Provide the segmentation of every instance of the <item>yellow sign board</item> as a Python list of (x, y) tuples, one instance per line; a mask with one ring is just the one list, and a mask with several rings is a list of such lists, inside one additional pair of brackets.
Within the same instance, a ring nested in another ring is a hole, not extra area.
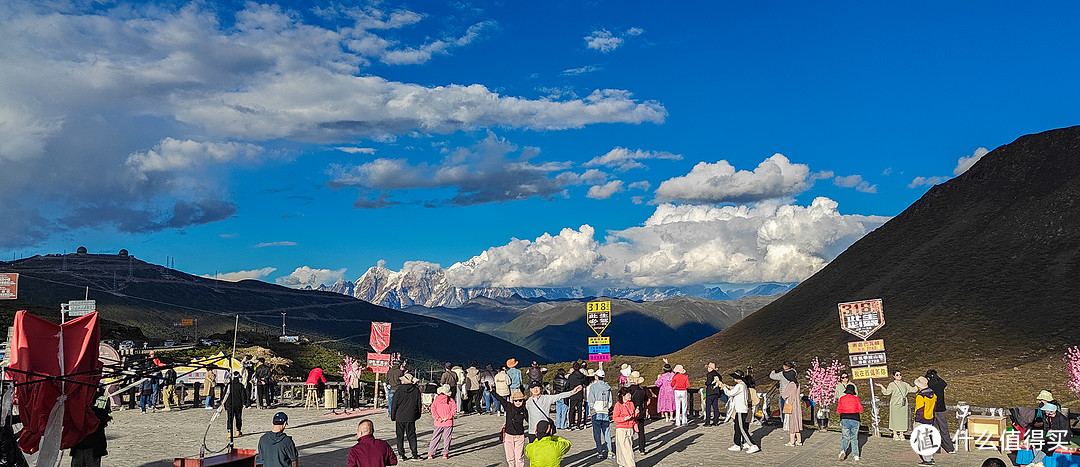
[(857, 368), (852, 368), (851, 373), (852, 379), (858, 380), (860, 379), (883, 378), (887, 378), (889, 375), (887, 366), (873, 366), (875, 367)]
[(194, 324), (194, 319), (181, 319), (181, 326), (193, 326)]
[(611, 312), (611, 301), (596, 301), (594, 302), (587, 302), (587, 312)]
[(849, 342), (848, 345), (849, 353), (853, 354), (856, 353), (881, 352), (885, 351), (884, 341), (881, 338), (876, 340), (872, 340)]
[(610, 337), (606, 336), (600, 336), (596, 337), (588, 337), (588, 345), (592, 346), (599, 345), (610, 345)]

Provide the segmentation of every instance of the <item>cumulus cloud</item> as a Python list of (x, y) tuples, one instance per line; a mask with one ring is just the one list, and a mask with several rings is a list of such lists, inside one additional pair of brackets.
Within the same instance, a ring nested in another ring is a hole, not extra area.
[(614, 180), (603, 185), (590, 187), (586, 195), (587, 198), (598, 199), (607, 199), (618, 192), (624, 191), (623, 186), (624, 182), (620, 180)]
[(846, 188), (853, 188), (860, 192), (869, 193), (877, 193), (877, 184), (872, 185), (863, 179), (861, 175), (855, 174), (857, 175), (843, 176), (838, 176), (834, 178), (834, 184), (839, 187)]
[(577, 128), (596, 123), (663, 123), (668, 111), (658, 102), (640, 100), (622, 89), (596, 89), (583, 97), (531, 99), (500, 94), (480, 84), (423, 85), (390, 80), (365, 72), (370, 63), (417, 64), (484, 39), (498, 26), (482, 18), (456, 18), (450, 21), (380, 4), (358, 7), (317, 7), (311, 11), (324, 20), (313, 24), (303, 14), (273, 5), (246, 3), (234, 15), (207, 3), (137, 5), (84, 2), (67, 3), (62, 14), (30, 1), (0, 3), (0, 120), (0, 206), (10, 207), (16, 198), (37, 209), (17, 228), (0, 228), (0, 247), (26, 246), (57, 230), (77, 225), (93, 228), (116, 226), (123, 232), (151, 232), (164, 228), (181, 228), (230, 217), (237, 207), (231, 202), (229, 167), (239, 160), (257, 164), (272, 153), (262, 147), (279, 142), (310, 142), (335, 146), (366, 140), (389, 141), (401, 135), (442, 134), (493, 127), (540, 130)]
[(939, 184), (949, 180), (949, 177), (942, 176), (938, 176), (928, 177), (919, 176), (914, 178), (912, 182), (907, 186), (910, 188), (916, 188), (922, 186), (931, 186)]
[(337, 150), (351, 154), (373, 154), (377, 151), (373, 148), (365, 147), (336, 147)]
[(812, 183), (809, 167), (803, 164), (793, 164), (784, 156), (778, 153), (761, 162), (753, 171), (737, 170), (725, 160), (714, 163), (701, 162), (694, 166), (687, 175), (672, 178), (662, 182), (655, 192), (659, 202), (677, 201), (695, 203), (747, 203), (793, 196), (807, 190)]
[(984, 156), (989, 153), (989, 150), (984, 147), (978, 147), (971, 156), (961, 157), (959, 158), (956, 166), (953, 171), (954, 176), (958, 176), (965, 172)]
[(643, 180), (644, 181), (639, 181), (628, 184), (628, 188), (633, 189), (638, 189), (648, 191), (651, 187), (651, 183)]
[(568, 69), (564, 70), (561, 74), (565, 76), (574, 76), (603, 70), (604, 68), (602, 65), (586, 65), (581, 67)]
[(607, 182), (608, 175), (604, 172), (597, 169), (588, 169), (580, 176), (580, 180), (586, 183), (596, 185), (601, 184)]
[(448, 268), (448, 279), (455, 285), (466, 287), (492, 286), (523, 287), (624, 284), (638, 286), (658, 286), (713, 283), (790, 282), (802, 281), (820, 269), (859, 238), (888, 220), (884, 217), (839, 214), (836, 201), (819, 196), (808, 206), (784, 205), (773, 201), (758, 203), (755, 207), (660, 204), (642, 226), (608, 233), (603, 243), (596, 241), (593, 227), (585, 225), (576, 230), (564, 229), (556, 236), (545, 234), (532, 241), (515, 239), (506, 245), (490, 248), (479, 255)]
[(347, 269), (345, 268), (337, 270), (323, 269), (314, 269), (307, 266), (299, 267), (289, 275), (276, 278), (275, 281), (277, 284), (293, 288), (316, 288), (320, 285), (332, 285), (340, 279), (342, 279)]
[(606, 29), (596, 29), (584, 38), (587, 49), (596, 50), (603, 53), (607, 53), (615, 50), (622, 46), (626, 40), (643, 34), (644, 30), (637, 27), (632, 27), (620, 34), (616, 34)]
[(253, 246), (256, 248), (260, 248), (272, 246), (295, 246), (298, 244), (292, 241), (279, 241), (277, 242), (260, 243)]
[(237, 282), (250, 279), (257, 280), (262, 280), (278, 269), (271, 267), (262, 268), (253, 270), (243, 270), (234, 272), (220, 273), (213, 275), (205, 274), (200, 276), (202, 277), (231, 282)]
[[(359, 189), (360, 197), (355, 206), (361, 208), (376, 208), (388, 206), (402, 201), (390, 199), (391, 193), (405, 194), (406, 191), (419, 189), (432, 190), (449, 188), (454, 192), (452, 196), (423, 200), (414, 199), (408, 202), (432, 205), (455, 205), (460, 206), (528, 199), (535, 197), (549, 199), (557, 195), (564, 196), (566, 187), (580, 183), (580, 176), (567, 170), (572, 166), (567, 162), (531, 162), (538, 153), (536, 148), (519, 149), (514, 145), (490, 132), (486, 138), (473, 147), (456, 149), (436, 164), (424, 162), (413, 164), (404, 159), (379, 159), (359, 165), (334, 167), (331, 171), (332, 180), (327, 184), (336, 189), (348, 187)], [(599, 175), (589, 174), (591, 179)]]
[(595, 157), (584, 164), (587, 167), (606, 166), (622, 172), (632, 169), (645, 167), (645, 164), (639, 161), (652, 159), (667, 160), (681, 160), (683, 156), (664, 151), (650, 151), (639, 149), (632, 151), (623, 147), (616, 147), (604, 155)]

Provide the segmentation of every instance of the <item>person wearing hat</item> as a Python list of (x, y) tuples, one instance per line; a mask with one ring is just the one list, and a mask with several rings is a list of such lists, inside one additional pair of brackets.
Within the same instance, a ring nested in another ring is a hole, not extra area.
[(454, 422), (454, 417), (457, 412), (457, 405), (455, 400), (451, 398), (451, 386), (444, 384), (437, 389), (437, 394), (431, 405), (430, 410), (434, 425), (432, 437), (429, 445), (427, 459), (432, 459), (441, 441), (443, 448), (443, 458), (448, 459), (451, 440)]
[(623, 363), (621, 366), (619, 380), (619, 388), (625, 387), (629, 385), (627, 381), (630, 374), (633, 371), (631, 365), (627, 363)]
[(560, 467), (562, 458), (569, 450), (572, 444), (568, 440), (561, 438), (554, 434), (554, 428), (548, 420), (542, 420), (536, 425), (536, 429), (533, 435), (535, 440), (526, 446), (525, 452), (529, 460), (530, 467)]
[(847, 456), (847, 452), (848, 446), (850, 446), (852, 457), (854, 461), (859, 461), (860, 455), (858, 433), (861, 422), (861, 415), (863, 411), (863, 407), (860, 400), (855, 394), (855, 385), (849, 385), (845, 390), (845, 394), (839, 400), (837, 404), (837, 411), (840, 416), (842, 437), (839, 456), (839, 460), (844, 460)]
[(372, 420), (364, 419), (359, 422), (357, 430), (357, 443), (349, 451), (347, 457), (347, 467), (383, 467), (397, 465), (397, 459), (392, 448), (386, 441), (375, 439), (373, 435), (374, 430)]
[(783, 380), (780, 384), (781, 386), (781, 413), (784, 414), (783, 420), (783, 424), (786, 430), (789, 434), (789, 441), (786, 445), (790, 447), (798, 446), (802, 446), (802, 433), (803, 421), (802, 404), (800, 398), (800, 388), (797, 377), (797, 373), (792, 362), (785, 362), (786, 369), (782, 372)]
[(506, 458), (510, 467), (525, 467), (526, 430), (525, 426), (527, 413), (525, 406), (526, 396), (520, 391), (514, 391), (508, 400), (496, 393), (492, 393), (505, 412), (505, 420), (502, 439)]
[(663, 372), (658, 375), (654, 385), (658, 388), (657, 411), (663, 415), (665, 421), (674, 421), (675, 402), (674, 397), (674, 390), (671, 385), (671, 380), (674, 375), (672, 368), (667, 359), (664, 358)]
[[(584, 429), (585, 425), (585, 413), (583, 412), (584, 392), (575, 392), (573, 396), (569, 397), (568, 420), (569, 426), (569, 430), (575, 430)], [(586, 384), (586, 376), (581, 362), (574, 362), (571, 371), (567, 376), (567, 389), (572, 390), (576, 388), (583, 388)]]
[[(791, 361), (784, 361), (781, 370), (775, 370), (769, 373), (769, 378), (777, 382), (781, 390), (781, 392), (788, 382), (794, 382), (797, 378), (797, 374), (794, 369), (794, 363)], [(782, 397), (780, 400), (780, 409), (782, 421), (786, 424), (787, 412), (784, 411), (786, 402)]]
[(604, 459), (610, 457), (614, 458), (614, 449), (611, 443), (610, 422), (608, 411), (612, 406), (613, 402), (610, 385), (603, 380), (607, 374), (600, 368), (594, 372), (594, 382), (588, 386), (587, 404), (591, 419), (594, 440), (598, 459)]
[(1031, 464), (1042, 463), (1047, 456), (1052, 456), (1057, 447), (1068, 445), (1072, 434), (1071, 428), (1067, 416), (1059, 412), (1060, 406), (1052, 402), (1045, 402), (1039, 408), (1043, 417), (1041, 426), (1032, 428), (1033, 435), (1031, 439), (1038, 439), (1033, 432), (1041, 432), (1041, 439), (1045, 440), (1041, 449), (1033, 449), (1033, 459)]
[[(933, 425), (934, 421), (934, 409), (936, 405), (937, 394), (928, 386), (928, 378), (921, 376), (915, 379), (914, 384), (917, 390), (915, 399), (914, 414), (914, 424), (913, 431), (920, 425)], [(933, 454), (926, 456), (920, 456), (921, 461), (919, 465), (934, 465)]]
[(749, 454), (760, 452), (760, 447), (754, 444), (750, 436), (748, 414), (749, 410), (748, 395), (748, 390), (744, 381), (745, 375), (742, 370), (738, 370), (728, 375), (735, 380), (735, 385), (731, 386), (724, 384), (724, 390), (734, 411), (734, 426), (733, 445), (727, 449), (733, 451), (745, 450)]
[(385, 375), (385, 383), (388, 412), (387, 416), (392, 418), (392, 414), (390, 409), (393, 405), (393, 399), (397, 389), (400, 384), (400, 379), (405, 373), (406, 362), (403, 358), (399, 363), (391, 365), (386, 374)]
[(926, 372), (927, 383), (928, 387), (934, 391), (936, 395), (934, 427), (938, 429), (941, 434), (942, 439), (941, 444), (941, 450), (953, 454), (955, 450), (949, 430), (947, 414), (946, 415), (945, 389), (948, 383), (938, 375), (935, 369), (931, 369)]
[(894, 371), (894, 379), (887, 388), (879, 383), (877, 385), (881, 390), (883, 395), (887, 395), (891, 396), (888, 407), (890, 412), (889, 423), (889, 428), (893, 433), (893, 439), (901, 441), (905, 439), (904, 434), (908, 429), (909, 423), (909, 415), (907, 395), (917, 392), (916, 388), (903, 381), (902, 375), (900, 371)]
[(511, 358), (506, 361), (507, 374), (510, 379), (510, 383), (509, 387), (510, 391), (517, 390), (522, 390), (522, 374), (520, 370), (516, 368), (519, 362), (514, 358)]
[(400, 379), (400, 384), (394, 398), (393, 404), (391, 408), (392, 419), (396, 424), (395, 429), (398, 457), (402, 460), (409, 459), (404, 450), (404, 440), (408, 440), (413, 458), (420, 459), (417, 449), (417, 440), (415, 422), (421, 417), (421, 393), (413, 376), (406, 372)]
[(651, 393), (640, 386), (645, 380), (638, 371), (632, 371), (627, 378), (628, 387), (631, 392), (631, 401), (637, 409), (637, 415), (635, 421), (637, 434), (637, 448), (642, 454), (646, 453), (645, 421), (648, 415), (648, 405), (651, 399)]
[(283, 412), (277, 412), (272, 419), (272, 429), (260, 437), (257, 447), (258, 456), (264, 467), (298, 467), (298, 451), (291, 437), (284, 432), (288, 421), (288, 416)]
[(710, 360), (705, 367), (706, 373), (704, 389), (705, 395), (704, 426), (712, 426), (719, 425), (721, 421), (720, 416), (719, 404), (720, 400), (720, 389), (721, 377), (716, 368), (716, 364)]
[(232, 439), (233, 435), (233, 426), (234, 420), (236, 428), (235, 436), (238, 437), (242, 436), (242, 411), (249, 401), (242, 381), (240, 372), (234, 370), (233, 377), (228, 386), (227, 394), (223, 402), (225, 410), (227, 411), (227, 428)]
[(1042, 390), (1036, 398), (1037, 403), (1036, 406), (1037, 409), (1035, 415), (1032, 426), (1036, 428), (1042, 428), (1043, 424), (1044, 414), (1041, 407), (1048, 403), (1050, 403), (1056, 406), (1060, 407), (1061, 405), (1054, 397), (1050, 391), (1046, 390)]
[(458, 385), (460, 381), (456, 372), (453, 370), (454, 366), (451, 362), (446, 362), (444, 365), (444, 372), (441, 376), (439, 382), (440, 385), (448, 385), (451, 389), (451, 398), (456, 394)]
[(674, 421), (675, 426), (685, 426), (689, 420), (687, 414), (689, 398), (688, 397), (689, 381), (684, 368), (680, 363), (674, 367), (671, 382), (675, 404)]
[(558, 394), (548, 395), (542, 394), (542, 387), (540, 383), (530, 385), (530, 396), (525, 402), (529, 423), (529, 429), (528, 433), (535, 434), (537, 423), (541, 421), (547, 421), (551, 424), (552, 433), (554, 433), (554, 422), (548, 415), (552, 405), (557, 399), (565, 398), (582, 393), (582, 386), (577, 386), (570, 390)]

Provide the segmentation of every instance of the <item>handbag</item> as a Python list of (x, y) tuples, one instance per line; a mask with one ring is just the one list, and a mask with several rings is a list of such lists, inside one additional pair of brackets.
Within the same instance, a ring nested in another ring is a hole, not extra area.
[(784, 407), (782, 411), (783, 414), (792, 414), (792, 410), (793, 404), (789, 403), (784, 405)]
[(504, 442), (505, 436), (505, 424), (504, 424), (501, 429), (500, 436), (500, 442)]
[(540, 408), (535, 399), (531, 398), (530, 400), (537, 409), (539, 411), (543, 414), (545, 418), (549, 423), (552, 435), (556, 434), (556, 429), (555, 422), (547, 414), (547, 412)]

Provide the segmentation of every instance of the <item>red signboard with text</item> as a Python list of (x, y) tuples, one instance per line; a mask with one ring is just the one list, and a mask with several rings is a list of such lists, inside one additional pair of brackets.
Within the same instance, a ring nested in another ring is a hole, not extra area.
[(18, 273), (0, 273), (0, 299), (17, 299), (17, 293)]
[(367, 364), (370, 371), (374, 373), (385, 374), (389, 369), (391, 357), (389, 354), (379, 353), (367, 353)]
[(390, 340), (391, 323), (387, 322), (371, 322), (370, 345), (377, 352), (382, 352), (389, 346)]

